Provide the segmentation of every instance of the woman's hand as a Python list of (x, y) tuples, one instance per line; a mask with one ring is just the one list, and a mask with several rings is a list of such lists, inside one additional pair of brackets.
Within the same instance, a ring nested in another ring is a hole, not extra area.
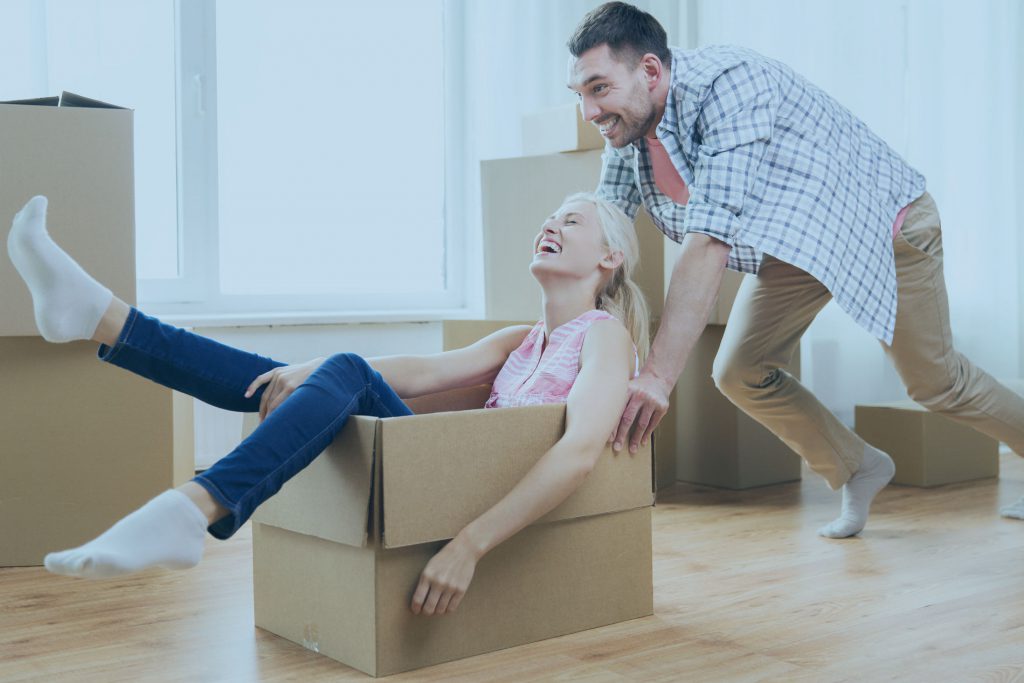
[(324, 362), (325, 358), (318, 358), (301, 364), (284, 366), (276, 368), (260, 375), (250, 384), (245, 393), (246, 398), (251, 397), (263, 384), (269, 384), (261, 397), (259, 413), (261, 422), (286, 399)]
[(455, 612), (470, 585), (480, 556), (461, 534), (446, 545), (432, 557), (421, 574), (420, 579), (409, 607), (414, 614), (439, 615)]

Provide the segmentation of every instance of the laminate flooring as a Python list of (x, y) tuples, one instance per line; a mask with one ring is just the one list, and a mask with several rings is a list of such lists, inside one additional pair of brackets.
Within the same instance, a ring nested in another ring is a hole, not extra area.
[[(655, 616), (393, 676), (395, 681), (853, 681), (1024, 681), (1024, 522), (999, 519), (998, 508), (1024, 495), (1024, 461), (1004, 451), (1000, 478), (927, 489), (890, 486), (877, 499), (868, 528), (859, 538), (841, 541), (818, 538), (814, 530), (837, 514), (840, 498), (809, 472), (802, 482), (737, 492), (680, 484), (660, 492), (654, 514)], [(366, 675), (254, 627), (252, 611), (251, 533), (247, 526), (229, 542), (209, 541), (202, 565), (185, 572), (154, 571), (123, 580), (90, 582), (49, 575), (40, 568), (0, 569), (0, 681), (185, 681), (363, 681)]]

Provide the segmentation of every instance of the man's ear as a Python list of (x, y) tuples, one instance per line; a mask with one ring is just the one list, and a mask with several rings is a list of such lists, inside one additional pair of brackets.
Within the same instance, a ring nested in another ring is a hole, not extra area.
[(652, 88), (660, 82), (664, 67), (660, 59), (652, 53), (645, 53), (640, 61), (640, 66), (647, 81), (648, 87)]

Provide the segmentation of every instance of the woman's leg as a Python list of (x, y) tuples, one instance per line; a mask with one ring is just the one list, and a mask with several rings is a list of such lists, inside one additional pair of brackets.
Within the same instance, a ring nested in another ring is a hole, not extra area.
[(328, 359), (283, 403), (231, 453), (189, 483), (194, 487), (201, 487), (223, 512), (205, 517), (179, 490), (165, 492), (87, 545), (47, 556), (46, 567), (56, 573), (93, 578), (120, 575), (152, 567), (183, 568), (195, 565), (202, 556), (203, 530), (209, 522), (209, 532), (217, 538), (229, 538), (251, 515), (254, 509), (308, 464), (333, 440), (351, 414), (387, 417), (412, 414), (407, 407), (365, 360), (353, 354), (338, 354)]
[(8, 239), (8, 250), (14, 264), (31, 292), (37, 325), (44, 339), (55, 342), (91, 339), (100, 343), (99, 358), (220, 408), (244, 412), (258, 412), (263, 388), (247, 399), (244, 395), (245, 389), (259, 375), (283, 364), (261, 356), (241, 351), (163, 323), (128, 306), (90, 276), (52, 240), (46, 230), (46, 198), (41, 196), (31, 199), (14, 219)]

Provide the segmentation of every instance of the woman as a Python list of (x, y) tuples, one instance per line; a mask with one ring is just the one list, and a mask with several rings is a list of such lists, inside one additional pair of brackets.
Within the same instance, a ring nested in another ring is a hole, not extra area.
[(647, 311), (643, 298), (631, 277), (638, 260), (638, 247), (631, 223), (621, 211), (589, 194), (571, 195), (543, 225), (535, 240), (531, 272), (543, 288), (543, 319), (535, 325), (505, 328), (466, 348), (434, 355), (389, 357), (366, 360), (348, 353), (291, 366), (232, 348), (163, 323), (128, 306), (95, 281), (50, 239), (45, 227), (46, 197), (33, 197), (15, 218), (8, 240), (8, 253), (32, 293), (37, 324), (44, 338), (57, 342), (87, 338), (100, 343), (99, 358), (226, 410), (261, 413), (261, 425), (232, 452), (182, 487), (164, 492), (84, 546), (47, 555), (45, 565), (52, 573), (91, 578), (118, 576), (156, 566), (174, 569), (192, 567), (200, 561), (206, 532), (222, 540), (231, 536), (251, 515), (255, 508), (316, 457), (333, 439), (352, 413), (385, 417), (412, 414), (401, 399), (493, 381), (488, 407), (567, 402), (565, 434), (505, 497), (471, 523), (433, 557), (423, 571), (410, 606), (415, 613), (442, 614), (457, 609), (482, 555), (565, 500), (580, 484), (597, 461), (626, 404), (628, 381), (637, 371), (647, 337)]

